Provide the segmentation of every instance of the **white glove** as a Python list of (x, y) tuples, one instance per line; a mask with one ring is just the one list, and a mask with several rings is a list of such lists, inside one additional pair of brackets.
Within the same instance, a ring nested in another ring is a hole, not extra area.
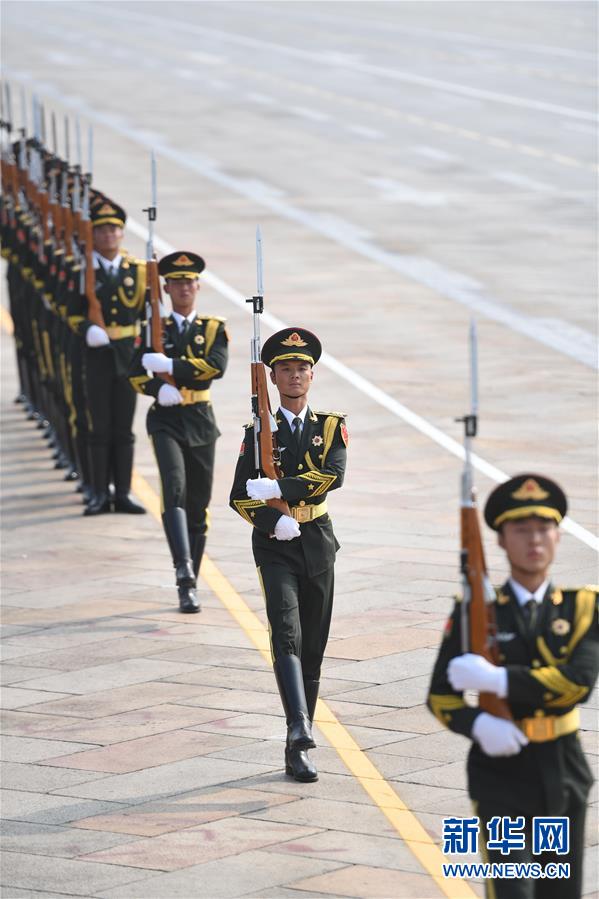
[(274, 535), (277, 540), (284, 541), (288, 541), (300, 536), (301, 532), (298, 522), (290, 516), (282, 515), (277, 522), (274, 532)]
[(265, 501), (270, 499), (281, 498), (281, 491), (278, 483), (276, 479), (262, 478), (255, 478), (246, 481), (246, 491), (249, 497), (254, 500), (261, 500)]
[(179, 390), (175, 386), (168, 384), (163, 384), (158, 392), (157, 399), (160, 406), (174, 406), (183, 402), (183, 398)]
[(523, 746), (527, 745), (529, 741), (519, 728), (511, 721), (493, 716), (483, 711), (475, 720), (471, 734), (472, 738), (478, 742), (484, 753), (492, 757), (509, 756), (518, 754)]
[(453, 689), (458, 691), (471, 690), (493, 693), (502, 699), (507, 696), (508, 688), (507, 669), (493, 665), (480, 655), (472, 653), (467, 653), (451, 660), (448, 667), (448, 679)]
[(148, 371), (155, 373), (165, 373), (172, 374), (173, 366), (173, 360), (162, 353), (144, 353), (142, 357), (142, 366)]
[(86, 332), (85, 337), (87, 346), (91, 348), (96, 348), (109, 345), (110, 344), (110, 340), (106, 331), (102, 327), (95, 325), (91, 325)]

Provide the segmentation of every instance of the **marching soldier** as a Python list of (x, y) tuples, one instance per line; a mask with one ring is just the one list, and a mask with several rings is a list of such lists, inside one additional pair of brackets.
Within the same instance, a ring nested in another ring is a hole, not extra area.
[[(342, 486), (346, 463), (347, 431), (343, 414), (315, 412), (308, 405), (308, 394), (313, 378), (313, 368), (321, 354), (321, 343), (315, 335), (301, 328), (287, 328), (269, 337), (262, 350), (262, 361), (271, 369), (270, 378), (280, 395), (280, 407), (276, 414), (276, 439), (281, 456), (281, 479), (255, 478), (254, 426), (247, 426), (238, 461), (229, 504), (253, 527), (252, 547), (265, 600), (270, 629), (274, 671), (287, 721), (285, 772), (299, 781), (317, 781), (317, 771), (305, 750), (315, 747), (311, 727), (319, 690), (321, 665), (329, 633), (333, 600), (335, 554), (339, 547), (327, 509), (327, 493)], [(281, 498), (289, 504), (289, 516), (267, 504), (267, 500)]]
[[(128, 380), (128, 372), (134, 352), (135, 338), (140, 334), (140, 323), (145, 297), (145, 263), (121, 250), (126, 214), (122, 208), (104, 197), (91, 208), (94, 250), (95, 291), (101, 306), (106, 329), (88, 319), (85, 297), (81, 297), (82, 308), (77, 315), (69, 315), (69, 322), (85, 340), (83, 375), (89, 423), (88, 441), (92, 484), (94, 495), (83, 515), (97, 515), (110, 511), (112, 503), (116, 512), (142, 514), (146, 510), (130, 498), (134, 445), (132, 426), (136, 403), (136, 395)], [(113, 502), (109, 495), (109, 482), (111, 473), (116, 492)]]
[(210, 397), (211, 381), (222, 378), (226, 369), (228, 357), (228, 337), (223, 318), (198, 314), (194, 306), (200, 287), (199, 276), (205, 267), (205, 261), (197, 254), (179, 251), (166, 256), (159, 261), (158, 270), (165, 280), (165, 291), (170, 295), (173, 311), (163, 322), (163, 353), (149, 352), (140, 344), (130, 369), (130, 380), (136, 390), (155, 399), (147, 414), (147, 431), (152, 441), (161, 480), (162, 520), (175, 566), (180, 612), (198, 613), (200, 606), (195, 589), (209, 525), (209, 505), (212, 488), (216, 441), (220, 437)]
[[(498, 850), (487, 849), (485, 862), (561, 862), (570, 864), (570, 879), (498, 879), (487, 882), (487, 896), (502, 899), (576, 899), (581, 896), (585, 814), (588, 793), (593, 779), (580, 744), (578, 703), (587, 701), (599, 672), (599, 634), (596, 588), (563, 589), (550, 583), (550, 569), (560, 538), (559, 523), (565, 515), (568, 501), (556, 482), (535, 474), (522, 474), (495, 488), (485, 506), (485, 522), (498, 533), (498, 541), (507, 556), (511, 577), (496, 592), (495, 611), (501, 666), (494, 666), (481, 656), (470, 653), (461, 655), (460, 599), (448, 621), (431, 682), (427, 705), (443, 725), (473, 740), (468, 759), (469, 790), (484, 840), (493, 818), (524, 819), (525, 847), (504, 855)], [(570, 843), (568, 855), (551, 852), (531, 855), (533, 819), (540, 816), (564, 816), (569, 819)], [(470, 690), (493, 694), (506, 700), (514, 720), (496, 717), (466, 703), (463, 692)]]

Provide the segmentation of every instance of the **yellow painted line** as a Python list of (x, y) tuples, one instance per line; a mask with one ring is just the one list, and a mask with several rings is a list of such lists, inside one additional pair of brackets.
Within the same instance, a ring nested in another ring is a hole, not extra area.
[(12, 318), (10, 314), (5, 307), (0, 305), (0, 328), (6, 333), (10, 335), (14, 334), (14, 327)]
[[(382, 812), (442, 892), (450, 899), (473, 899), (476, 895), (465, 881), (457, 879), (445, 879), (442, 875), (442, 864), (446, 859), (416, 817), (404, 803), (392, 786), (388, 783), (323, 700), (319, 698), (316, 709), (315, 720), (318, 727), (352, 774)], [(266, 662), (272, 666), (268, 630), (220, 570), (208, 556), (204, 554), (200, 572), (204, 581), (222, 603), (263, 656)], [(161, 523), (160, 502), (158, 496), (142, 475), (134, 470), (131, 488), (157, 521)]]

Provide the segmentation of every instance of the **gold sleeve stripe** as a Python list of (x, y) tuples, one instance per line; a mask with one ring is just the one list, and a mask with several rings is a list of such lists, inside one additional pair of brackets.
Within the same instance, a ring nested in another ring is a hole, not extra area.
[(205, 327), (204, 335), (205, 337), (205, 353), (208, 355), (213, 345), (221, 322), (216, 319), (209, 319)]
[(131, 377), (130, 382), (134, 389), (138, 392), (144, 394), (145, 392), (145, 385), (152, 379), (147, 375), (140, 375), (142, 376)]
[(243, 499), (241, 500), (234, 500), (233, 503), (238, 513), (243, 518), (250, 524), (254, 526), (254, 522), (249, 514), (249, 510), (265, 506), (266, 504), (259, 500)]
[(595, 590), (584, 588), (578, 591), (576, 597), (575, 605), (574, 626), (571, 638), (567, 646), (566, 658), (570, 655), (575, 647), (581, 639), (587, 632), (592, 623), (597, 597)]
[(337, 475), (318, 471), (310, 471), (299, 475), (299, 478), (317, 485), (315, 490), (311, 494), (312, 497), (320, 496), (327, 492), (336, 479)]
[(580, 685), (567, 678), (559, 671), (552, 667), (548, 667), (531, 671), (531, 675), (543, 686), (553, 693), (557, 694), (556, 698), (547, 703), (547, 705), (556, 707), (573, 705), (588, 693), (588, 688)]
[(451, 713), (457, 710), (465, 707), (465, 702), (460, 696), (453, 694), (430, 694), (428, 698), (429, 703), (435, 717), (446, 727), (451, 717)]
[(220, 373), (219, 369), (212, 366), (203, 359), (192, 357), (186, 357), (185, 360), (200, 372), (194, 376), (196, 380), (211, 380), (215, 375)]
[(324, 443), (324, 447), (322, 457), (323, 468), (326, 462), (326, 458), (331, 447), (334, 439), (335, 430), (339, 421), (337, 417), (330, 414), (326, 419), (323, 427)]

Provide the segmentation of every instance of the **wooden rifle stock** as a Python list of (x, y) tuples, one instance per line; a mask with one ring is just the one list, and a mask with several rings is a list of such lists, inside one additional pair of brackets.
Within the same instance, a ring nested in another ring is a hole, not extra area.
[[(271, 411), (264, 362), (251, 362), (251, 384), (252, 396), (255, 400), (256, 410), (260, 423), (260, 430), (258, 435), (259, 447), (260, 469), (265, 478), (277, 479), (281, 477), (280, 467), (277, 459), (278, 451), (271, 427)], [(289, 505), (285, 500), (278, 498), (266, 501), (268, 505), (277, 509), (287, 516), (291, 516)]]
[[(150, 303), (151, 311), (151, 347), (154, 352), (164, 354), (163, 332), (160, 312), (161, 294), (157, 260), (153, 257), (146, 260), (146, 280)], [(155, 373), (155, 375), (171, 385), (176, 386), (173, 376), (167, 373)]]
[(95, 290), (95, 278), (93, 262), (93, 238), (92, 223), (90, 219), (80, 221), (80, 238), (84, 248), (85, 266), (85, 294), (88, 304), (88, 317), (94, 324), (106, 330), (106, 326), (103, 315), (101, 304), (96, 295)]
[[(495, 665), (499, 665), (499, 657), (496, 639), (496, 626), (494, 605), (485, 599), (485, 584), (488, 580), (478, 515), (476, 505), (461, 507), (461, 540), (464, 574), (469, 586), (469, 645), (470, 651), (482, 656)], [(512, 714), (506, 701), (490, 693), (479, 693), (479, 708), (497, 717), (512, 720)]]

